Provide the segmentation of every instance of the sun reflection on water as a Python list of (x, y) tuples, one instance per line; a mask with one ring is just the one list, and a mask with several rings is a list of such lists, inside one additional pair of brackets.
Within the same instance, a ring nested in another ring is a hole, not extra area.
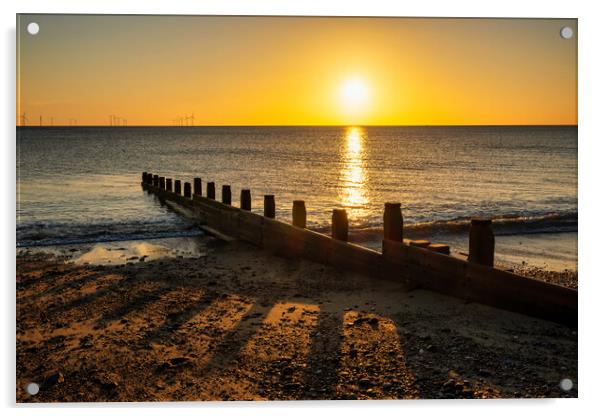
[(345, 134), (345, 148), (342, 154), (342, 167), (340, 176), (341, 184), (341, 202), (344, 207), (363, 210), (369, 201), (366, 191), (365, 186), (367, 180), (364, 165), (364, 129), (357, 127), (350, 127)]

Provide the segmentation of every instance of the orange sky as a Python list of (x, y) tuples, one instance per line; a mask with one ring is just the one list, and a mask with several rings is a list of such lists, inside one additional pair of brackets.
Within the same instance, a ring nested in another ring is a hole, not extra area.
[[(127, 120), (128, 125), (172, 125), (177, 117), (194, 114), (194, 125), (415, 125), (462, 124), (577, 124), (577, 39), (562, 40), (559, 29), (568, 24), (577, 32), (577, 20), (533, 19), (306, 18), (286, 17), (101, 16), (21, 15), (18, 20), (18, 70), (17, 125), (25, 113), (27, 124), (48, 124), (109, 125), (111, 114)], [(28, 22), (40, 23), (40, 31), (35, 37), (25, 32)], [(359, 85), (360, 93), (345, 90), (350, 83)]]

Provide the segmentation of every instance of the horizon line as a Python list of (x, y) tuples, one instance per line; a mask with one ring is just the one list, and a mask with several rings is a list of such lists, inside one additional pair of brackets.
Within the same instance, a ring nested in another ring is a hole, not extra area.
[(255, 124), (217, 124), (213, 125), (209, 124), (203, 125), (181, 126), (176, 126), (169, 124), (144, 124), (120, 126), (114, 126), (103, 124), (60, 125), (62, 124), (46, 125), (16, 125), (17, 128), (37, 128), (68, 127), (72, 128), (91, 127), (122, 128), (157, 127), (185, 128), (196, 127), (539, 127), (558, 127), (562, 126), (571, 127), (578, 127), (578, 123), (542, 124), (447, 124), (353, 124), (348, 124)]

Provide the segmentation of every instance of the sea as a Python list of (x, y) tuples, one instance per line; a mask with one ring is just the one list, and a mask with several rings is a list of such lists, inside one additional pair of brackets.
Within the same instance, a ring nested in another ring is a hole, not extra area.
[(556, 270), (577, 270), (577, 145), (578, 128), (572, 126), (303, 127), (17, 127), (17, 187), (16, 232), (17, 247), (22, 249), (82, 244), (187, 238), (203, 235), (196, 226), (142, 190), (140, 183), (143, 170), (191, 183), (195, 176), (216, 183), (217, 200), (221, 199), (221, 184), (231, 185), (234, 206), (242, 189), (251, 189), (253, 211), (263, 213), (263, 194), (275, 195), (277, 220), (291, 222), (292, 200), (305, 200), (309, 229), (329, 234), (333, 208), (346, 208), (349, 219), (351, 242), (380, 250), (383, 212), (385, 202), (401, 202), (405, 237), (450, 244), (454, 255), (466, 256), (470, 217), (492, 217), (496, 243), (496, 261)]

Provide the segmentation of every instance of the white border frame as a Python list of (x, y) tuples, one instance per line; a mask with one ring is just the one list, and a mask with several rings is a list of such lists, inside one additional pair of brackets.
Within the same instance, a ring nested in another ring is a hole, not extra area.
[[(1, 2), (1, 18), (4, 31), (2, 77), (5, 94), (1, 111), (3, 132), (1, 158), (4, 182), (2, 226), (3, 237), (0, 252), (4, 272), (2, 276), (2, 315), (4, 319), (0, 344), (2, 363), (0, 394), (4, 406), (12, 407), (11, 414), (15, 411), (15, 282), (15, 154), (15, 13), (170, 14), (374, 16), (481, 17), (546, 17), (579, 19), (579, 214), (581, 225), (579, 233), (580, 310), (579, 349), (579, 399), (549, 400), (446, 401), (340, 402), (200, 403), (85, 405), (51, 405), (42, 410), (47, 414), (81, 413), (84, 406), (86, 413), (103, 415), (108, 411), (123, 415), (135, 409), (154, 415), (176, 410), (192, 414), (220, 412), (237, 415), (242, 411), (255, 415), (282, 413), (306, 416), (308, 412), (329, 413), (342, 406), (346, 414), (363, 414), (373, 409), (380, 413), (423, 412), (434, 414), (498, 414), (520, 411), (542, 412), (565, 415), (569, 412), (589, 413), (600, 406), (601, 371), (599, 353), (601, 337), (597, 318), (601, 313), (597, 296), (602, 287), (595, 261), (597, 253), (596, 239), (602, 231), (597, 216), (600, 171), (598, 167), (602, 139), (600, 99), (602, 70), (600, 54), (601, 16), (594, 0), (537, 1), (513, 0), (498, 1), (450, 0), (426, 0), (409, 2), (377, 0), (364, 1), (348, 0), (124, 0), (83, 1), (53, 0), (20, 0), (17, 4)], [(19, 406), (29, 413), (42, 406)]]

